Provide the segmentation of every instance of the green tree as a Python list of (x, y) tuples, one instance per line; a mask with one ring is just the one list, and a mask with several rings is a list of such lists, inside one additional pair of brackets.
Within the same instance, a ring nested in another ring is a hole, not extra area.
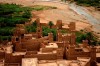
[(57, 29), (53, 29), (52, 27), (52, 29), (44, 26), (45, 27), (42, 27), (43, 32), (43, 36), (47, 36), (49, 35), (47, 34), (52, 32), (53, 34), (53, 39), (56, 40)]
[(50, 28), (54, 25), (52, 21), (49, 21), (49, 24)]

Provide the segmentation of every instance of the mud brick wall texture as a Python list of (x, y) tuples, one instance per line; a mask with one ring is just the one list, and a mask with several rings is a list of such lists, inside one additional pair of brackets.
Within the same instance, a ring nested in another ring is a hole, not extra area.
[(26, 55), (23, 57), (28, 58), (38, 58), (38, 60), (56, 60), (57, 59), (57, 55), (55, 54), (36, 54), (32, 55)]
[(5, 57), (5, 52), (0, 52), (0, 59), (6, 58)]

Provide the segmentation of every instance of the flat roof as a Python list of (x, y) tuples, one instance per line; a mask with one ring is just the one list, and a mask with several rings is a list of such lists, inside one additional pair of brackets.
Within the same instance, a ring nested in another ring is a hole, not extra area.
[(32, 36), (32, 34), (24, 34), (24, 36)]
[(14, 56), (21, 55), (25, 55), (27, 53), (25, 52), (15, 52), (11, 54)]
[(37, 62), (38, 62), (37, 58), (22, 58), (22, 66), (37, 66)]
[(46, 45), (46, 48), (58, 48), (58, 47), (57, 43), (49, 43), (49, 45)]
[(56, 62), (52, 62), (54, 63), (50, 63), (38, 64), (38, 66), (58, 66)]
[(82, 50), (85, 52), (90, 52), (88, 48), (83, 48)]
[[(57, 60), (52, 62), (48, 62), (44, 61), (43, 63), (39, 63), (39, 66), (70, 66), (68, 65), (73, 66), (85, 66), (90, 59), (91, 58), (86, 58), (86, 60), (82, 58), (80, 62), (80, 60)], [(81, 61), (84, 60), (86, 61)]]
[(97, 63), (97, 66), (100, 66), (100, 63)]
[(100, 53), (96, 53), (96, 57), (100, 57)]

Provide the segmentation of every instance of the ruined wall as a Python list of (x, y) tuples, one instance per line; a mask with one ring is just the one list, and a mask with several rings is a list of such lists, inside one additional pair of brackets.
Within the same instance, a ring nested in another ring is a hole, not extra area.
[(49, 42), (53, 42), (53, 33), (49, 33), (48, 36)]
[(43, 26), (48, 27), (50, 26), (46, 23), (39, 23)]
[(62, 34), (58, 29), (57, 34), (57, 41), (62, 42), (63, 39)]
[(99, 64), (100, 62), (100, 57), (97, 57), (96, 60)]
[(73, 60), (73, 59), (76, 60), (78, 56), (79, 57), (90, 57), (90, 52), (77, 51), (75, 51), (74, 47), (70, 47), (70, 48), (67, 52), (66, 50), (66, 55), (68, 59)]
[(4, 66), (22, 66), (18, 63), (5, 63)]
[(84, 48), (86, 48), (88, 45), (88, 40), (83, 40), (82, 43)]
[(5, 54), (5, 63), (21, 63), (21, 61), (24, 56), (22, 55), (18, 55), (14, 56), (11, 54)]
[(70, 45), (71, 41), (71, 36), (72, 35), (68, 34), (64, 36), (63, 37), (63, 41), (65, 46), (68, 47)]
[(18, 42), (16, 42), (15, 45), (15, 51), (21, 51), (22, 49), (22, 45)]
[(37, 38), (41, 38), (42, 36), (42, 27), (37, 27), (37, 32), (36, 30), (37, 36)]
[(63, 59), (64, 52), (64, 48), (58, 48), (57, 51), (57, 59)]
[(38, 51), (40, 47), (40, 44), (38, 43), (34, 43), (32, 44), (28, 43), (30, 44), (24, 43), (23, 42), (22, 47), (23, 49), (27, 49), (27, 51)]
[(5, 57), (5, 52), (0, 52), (0, 59), (6, 58)]
[(23, 57), (28, 58), (38, 58), (38, 60), (56, 60), (57, 59), (57, 55), (55, 54), (36, 54), (32, 55), (26, 55)]
[(47, 52), (51, 52), (57, 49), (55, 48), (41, 48), (41, 52), (44, 52), (42, 53)]
[(76, 37), (75, 33), (72, 33), (71, 36), (71, 44), (69, 45), (75, 45), (76, 43)]
[(75, 23), (76, 22), (70, 22), (70, 24), (68, 25), (70, 32), (74, 32), (76, 28)]
[(62, 29), (62, 20), (57, 20), (57, 21), (56, 25), (58, 29)]
[(90, 57), (90, 52), (75, 52), (75, 55), (73, 56), (78, 57)]
[(64, 47), (64, 43), (62, 42), (57, 42), (57, 44), (59, 48)]
[(38, 51), (27, 51), (26, 54), (27, 55), (37, 54)]

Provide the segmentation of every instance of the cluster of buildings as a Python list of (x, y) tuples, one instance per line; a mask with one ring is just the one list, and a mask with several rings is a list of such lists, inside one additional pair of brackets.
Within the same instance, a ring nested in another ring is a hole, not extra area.
[[(76, 23), (72, 22), (68, 25), (68, 28), (63, 28), (62, 25), (62, 21), (60, 20), (58, 20), (56, 25), (52, 26), (52, 28), (56, 28), (57, 30), (56, 41), (53, 40), (53, 33), (48, 33), (48, 36), (42, 36), (42, 27), (40, 26), (48, 26), (49, 28), (48, 24), (44, 23), (40, 23), (40, 20), (38, 19), (36, 20), (37, 26), (37, 31), (32, 33), (27, 33), (27, 31), (25, 29), (24, 25), (20, 24), (17, 24), (14, 33), (10, 42), (6, 42), (6, 45), (2, 44), (0, 46), (0, 66), (48, 66), (46, 65), (51, 66), (96, 66), (96, 65), (100, 66), (99, 61), (100, 63), (100, 47), (98, 46), (89, 46), (87, 40), (83, 40), (83, 43), (78, 45), (77, 43), (76, 45), (76, 37), (75, 32), (76, 32), (75, 28), (75, 24)], [(68, 31), (68, 33), (62, 34), (60, 30), (62, 30), (63, 29)]]

